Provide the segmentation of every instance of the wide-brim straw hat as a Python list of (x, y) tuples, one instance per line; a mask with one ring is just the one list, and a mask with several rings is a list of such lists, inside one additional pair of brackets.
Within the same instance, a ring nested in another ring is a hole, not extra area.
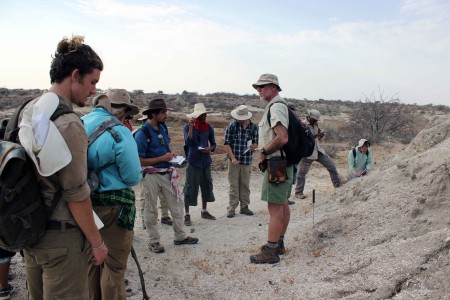
[(151, 110), (165, 109), (170, 111), (173, 109), (168, 108), (164, 99), (158, 98), (156, 99), (154, 99), (149, 102), (148, 105), (147, 109), (141, 114), (146, 115), (148, 115)]
[(187, 114), (186, 116), (191, 119), (193, 118), (195, 119), (199, 117), (199, 116), (203, 114), (208, 113), (208, 112), (205, 107), (203, 103), (196, 103), (194, 106), (194, 110), (191, 114)]
[(19, 128), (19, 138), (22, 145), (38, 170), (39, 174), (46, 177), (55, 173), (70, 163), (72, 159), (71, 153), (64, 139), (55, 125), (50, 119), (51, 116), (59, 105), (59, 98), (55, 93), (47, 92), (23, 111), (23, 116)]
[(248, 111), (248, 107), (245, 105), (241, 105), (235, 109), (232, 112), (231, 110), (231, 115), (234, 119), (239, 120), (247, 120), (251, 118), (252, 117), (252, 113)]

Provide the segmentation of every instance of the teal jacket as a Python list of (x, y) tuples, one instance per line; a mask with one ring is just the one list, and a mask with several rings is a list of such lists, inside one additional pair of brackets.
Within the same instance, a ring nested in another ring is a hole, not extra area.
[[(121, 142), (116, 142), (110, 132), (106, 131), (89, 146), (88, 153), (88, 169), (97, 169), (111, 162), (116, 162), (114, 164), (99, 173), (100, 184), (98, 192), (126, 189), (138, 184), (142, 178), (141, 167), (136, 144), (130, 130), (124, 126), (118, 125), (113, 127), (121, 138)], [(95, 130), (95, 128), (105, 120), (114, 116), (101, 107), (93, 109), (90, 113), (82, 117), (83, 122), (88, 136)]]
[[(363, 171), (372, 169), (372, 152), (370, 148), (368, 150), (368, 155), (359, 151), (358, 147), (354, 147), (356, 148), (353, 148), (349, 151), (348, 156), (349, 170), (352, 177), (356, 177), (357, 173)], [(356, 158), (353, 154), (353, 149), (355, 149)]]

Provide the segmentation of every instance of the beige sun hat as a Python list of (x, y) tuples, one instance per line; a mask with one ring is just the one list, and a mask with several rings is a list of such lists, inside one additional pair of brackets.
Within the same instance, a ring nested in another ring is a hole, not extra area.
[(46, 177), (53, 174), (69, 164), (72, 159), (71, 153), (64, 139), (54, 124), (50, 119), (51, 116), (59, 105), (59, 98), (55, 93), (47, 92), (40, 97), (37, 101), (33, 103), (24, 110), (22, 119), (19, 125), (19, 138), (22, 145), (38, 170), (39, 174)]
[(231, 110), (231, 115), (234, 119), (239, 120), (247, 120), (251, 118), (252, 117), (252, 113), (248, 111), (248, 107), (245, 105), (241, 105), (235, 109), (232, 112)]
[(196, 119), (197, 118), (201, 115), (207, 113), (206, 109), (203, 103), (197, 103), (194, 105), (194, 109), (193, 113), (185, 115), (190, 119), (192, 118)]
[(273, 84), (277, 86), (278, 87), (278, 91), (282, 91), (282, 90), (279, 84), (278, 78), (276, 75), (265, 73), (267, 74), (262, 74), (259, 78), (257, 82), (252, 85), (255, 89), (259, 86), (270, 84)]
[(365, 139), (360, 139), (358, 143), (358, 147), (363, 147), (366, 142), (367, 142), (369, 148), (370, 146), (370, 142)]
[(319, 122), (322, 122), (323, 120), (323, 119), (319, 111), (315, 109), (310, 109), (312, 110), (308, 110), (308, 116), (313, 119)]
[(111, 103), (112, 106), (117, 105), (125, 105), (131, 110), (126, 114), (131, 115), (135, 115), (139, 113), (139, 108), (136, 106), (132, 104), (130, 96), (128, 92), (124, 89), (109, 89), (106, 93), (106, 95), (109, 99)]

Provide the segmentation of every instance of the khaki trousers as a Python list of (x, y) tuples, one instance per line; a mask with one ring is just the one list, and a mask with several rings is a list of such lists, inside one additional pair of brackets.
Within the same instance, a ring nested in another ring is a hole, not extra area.
[(229, 203), (228, 212), (234, 212), (238, 205), (240, 204), (240, 210), (247, 208), (250, 203), (250, 191), (249, 187), (251, 171), (251, 165), (235, 165), (228, 159), (228, 170), (229, 192)]
[(157, 226), (158, 213), (157, 202), (158, 197), (166, 199), (167, 204), (173, 220), (173, 228), (175, 237), (174, 240), (179, 241), (183, 240), (188, 236), (183, 230), (183, 209), (184, 207), (182, 202), (178, 202), (170, 180), (170, 174), (160, 174), (156, 173), (154, 174), (145, 174), (145, 176), (142, 180), (143, 191), (145, 199), (144, 215), (144, 219), (149, 240), (150, 243), (155, 243), (160, 241), (160, 235)]
[(125, 228), (118, 226), (116, 222), (121, 209), (121, 205), (114, 206), (94, 206), (94, 210), (105, 225), (100, 231), (101, 236), (108, 250), (108, 255), (102, 266), (89, 265), (89, 299), (94, 300), (100, 299), (105, 300), (122, 300), (126, 299), (126, 295), (124, 283), (124, 278), (127, 267), (128, 256), (131, 251), (132, 243), (134, 232)]
[(25, 263), (26, 267), (28, 292), (30, 300), (47, 300), (62, 299), (69, 300), (88, 299), (88, 266), (89, 262), (88, 249), (88, 244), (81, 230), (76, 228), (63, 231), (59, 230), (48, 230), (43, 238), (36, 244), (31, 247), (24, 250)]

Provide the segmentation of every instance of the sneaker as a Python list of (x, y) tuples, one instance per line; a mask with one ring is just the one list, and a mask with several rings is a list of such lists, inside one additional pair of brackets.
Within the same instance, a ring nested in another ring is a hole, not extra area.
[(292, 205), (296, 203), (295, 202), (289, 199), (288, 200), (288, 205)]
[(149, 246), (150, 251), (154, 252), (155, 253), (163, 253), (165, 250), (163, 246), (158, 242), (154, 243), (150, 243)]
[(161, 223), (164, 224), (171, 226), (173, 225), (173, 222), (171, 218), (169, 217), (162, 217), (161, 219)]
[(195, 238), (187, 236), (184, 240), (178, 241), (175, 240), (174, 243), (174, 245), (180, 245), (187, 244), (191, 245), (193, 244), (197, 244), (199, 240), (198, 238)]
[[(279, 255), (284, 255), (285, 251), (284, 241), (283, 240), (279, 240), (278, 242), (277, 253)], [(263, 244), (265, 245), (261, 246), (261, 252), (265, 252), (266, 251), (271, 249), (266, 245), (268, 244)]]
[(247, 207), (246, 207), (240, 210), (240, 214), (244, 214), (250, 216), (255, 214)]
[(191, 226), (192, 224), (190, 217), (190, 215), (185, 215), (184, 220), (185, 227), (186, 226)]
[(0, 290), (0, 299), (3, 300), (10, 299), (10, 296), (13, 291), (14, 291), (14, 287), (12, 285), (8, 284), (9, 285), (5, 288)]
[(280, 257), (277, 253), (277, 248), (273, 249), (267, 248), (267, 250), (256, 255), (251, 255), (250, 258), (251, 263), (260, 264), (266, 263), (270, 264), (277, 263), (280, 261)]
[(227, 217), (227, 218), (231, 218), (235, 217), (235, 213), (233, 210), (232, 212), (228, 212)]
[(201, 213), (201, 217), (205, 219), (213, 220), (217, 220), (215, 219), (217, 218), (212, 215), (207, 211), (202, 211)]
[(297, 199), (304, 199), (308, 197), (302, 193), (296, 193), (295, 196)]

